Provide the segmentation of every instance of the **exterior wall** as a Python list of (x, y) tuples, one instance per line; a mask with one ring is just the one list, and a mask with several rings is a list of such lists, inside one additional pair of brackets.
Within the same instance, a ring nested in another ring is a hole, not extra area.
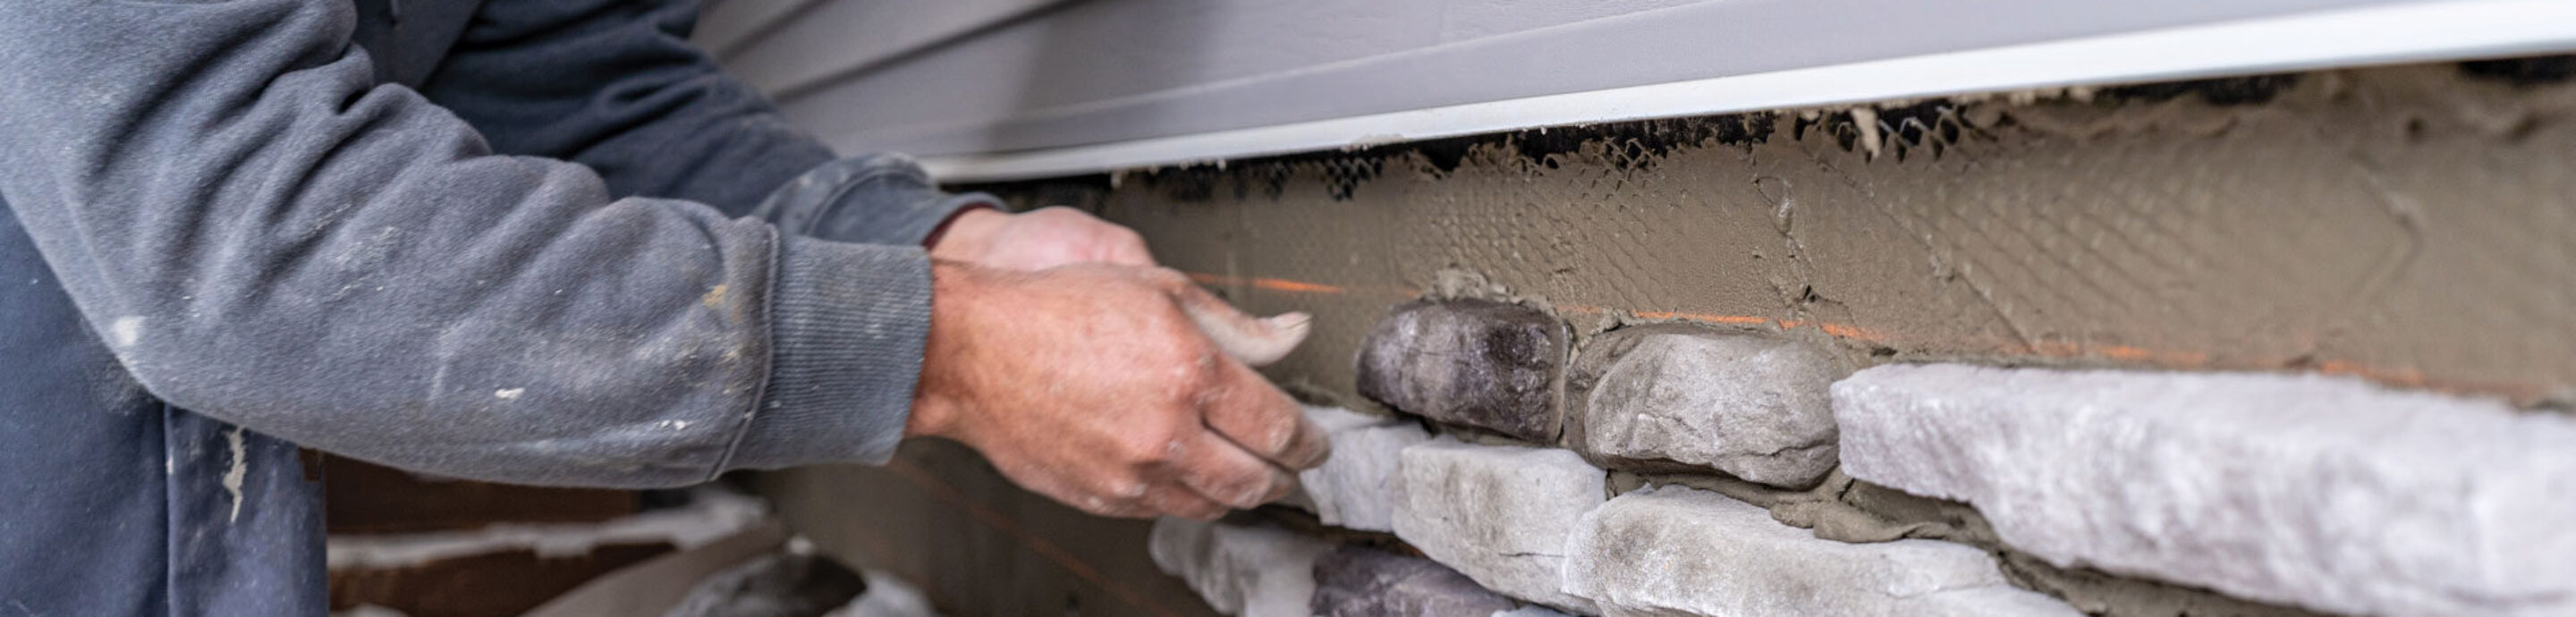
[(716, 52), (733, 74), (761, 90), (782, 96), (812, 90), (979, 32), (1061, 3), (1057, 0), (950, 0), (939, 2), (826, 1), (805, 0), (737, 0), (713, 4), (703, 12), (699, 43)]
[[(1259, 311), (1310, 310), (1317, 335), (1273, 374), (1307, 394), (1389, 419), (1335, 420), (1336, 456), (1376, 462), (1379, 484), (1340, 468), (1308, 498), (1320, 513), (1389, 504), (1395, 538), (1493, 592), (1567, 612), (1610, 615), (1939, 614), (2558, 615), (2576, 611), (2576, 533), (2545, 527), (2576, 514), (2576, 419), (2566, 412), (2576, 375), (2576, 317), (2565, 310), (2576, 220), (2563, 167), (2576, 157), (2571, 59), (2400, 67), (1973, 101), (1945, 100), (1451, 143), (1128, 175), (1091, 190), (1105, 214), (1145, 230), (1162, 258)], [(1441, 438), (1387, 439), (1382, 428), (1420, 422)], [(1030, 200), (1072, 200), (1082, 189), (1027, 187)], [(1316, 582), (1318, 604), (1367, 594)], [(1197, 562), (1167, 561), (1178, 576), (1205, 576)]]
[[(1308, 481), (1314, 518), (1275, 510), (1225, 525), (1288, 529), (1314, 543), (1412, 547), (1484, 590), (1443, 583), (1445, 603), (1491, 607), (1490, 593), (1571, 612), (1949, 614), (2563, 614), (2566, 532), (2511, 523), (2563, 519), (2575, 422), (2564, 413), (2576, 375), (2565, 237), (2576, 237), (2563, 163), (2576, 159), (2576, 95), (2567, 58), (2322, 72), (2263, 78), (1934, 101), (1507, 135), (1065, 181), (992, 186), (1025, 203), (1082, 205), (1145, 233), (1161, 258), (1257, 313), (1304, 309), (1317, 315), (1313, 339), (1269, 374), (1310, 401), (1338, 406), (1335, 461)], [(1294, 564), (1341, 563), (1272, 531), (1172, 529), (1158, 563), (1226, 606), (1274, 605)], [(1414, 320), (1459, 332), (1425, 341), (1388, 340), (1384, 321), (1462, 300), (1482, 305)], [(1767, 567), (1634, 570), (1635, 555), (1713, 555)], [(1367, 606), (1382, 594), (1307, 581), (1332, 604)], [(1586, 472), (1601, 474), (1603, 493), (1563, 490)], [(1456, 361), (1371, 364), (1371, 355)], [(1744, 597), (1780, 599), (1766, 609), (1726, 603)], [(1854, 564), (1918, 563), (1887, 572)]]
[[(1369, 326), (1389, 307), (1470, 275), (1550, 307), (1585, 332), (1625, 323), (1680, 321), (1767, 329), (1825, 344), (1856, 364), (1965, 358), (2033, 365), (2326, 372), (2359, 375), (2393, 385), (2508, 397), (2522, 403), (2564, 399), (2576, 380), (2576, 321), (2563, 309), (2576, 294), (2567, 238), (2576, 128), (2559, 120), (2576, 89), (2468, 76), (2453, 65), (2431, 65), (2069, 94), (2079, 98), (1920, 101), (1881, 108), (1803, 111), (1464, 140), (1117, 176), (1096, 201), (1105, 215), (1143, 231), (1165, 262), (1193, 272), (1253, 310), (1316, 312), (1316, 335), (1280, 374), (1319, 393), (1356, 393), (1352, 361)], [(1080, 195), (1032, 192), (1034, 202), (1080, 202)]]
[[(742, 24), (780, 13), (774, 6), (739, 0), (717, 5), (709, 16), (729, 67), (770, 88), (788, 114), (846, 151), (897, 150), (920, 155), (973, 155), (1125, 142), (1536, 97), (1863, 63), (2192, 26), (2338, 14), (2349, 9), (2429, 4), (2410, 0), (2211, 0), (2115, 4), (2004, 0), (1933, 4), (1882, 0), (1620, 0), (1465, 0), (1264, 2), (1256, 0), (1090, 0), (1060, 4), (1035, 0), (983, 0), (935, 5), (873, 2), (822, 3), (787, 18), (763, 36), (742, 38)], [(2275, 58), (2261, 42), (2236, 41), (2247, 53), (2213, 55), (2192, 47), (2110, 52), (2199, 58), (2142, 74), (2050, 74), (2048, 86), (2263, 70), (2477, 52), (2474, 39), (2439, 50), (2399, 48), (2442, 37), (2407, 36), (2411, 18), (2279, 47), (2333, 49), (2329, 58)], [(2576, 30), (2540, 28), (2507, 33), (2491, 24), (2452, 26), (2487, 31), (2505, 47), (2482, 53), (2531, 53), (2533, 44), (2576, 45)], [(2490, 1), (2479, 5), (2513, 24), (2554, 23), (2553, 18)], [(1952, 92), (1936, 82), (1859, 98), (1804, 99), (1805, 104)], [(1633, 118), (1606, 107), (1599, 116), (1550, 118), (1491, 130)], [(2008, 68), (1983, 64), (1945, 69), (1962, 80)], [(1196, 151), (1189, 160), (1241, 157), (1245, 151)], [(2317, 28), (2288, 23), (2270, 36), (2297, 37)], [(1305, 148), (1337, 147), (1372, 137), (1354, 136)], [(1420, 127), (1398, 127), (1375, 136), (1420, 134)], [(2385, 41), (2388, 48), (2334, 44)], [(2062, 58), (2022, 58), (2015, 66)], [(1700, 109), (1692, 115), (1745, 109)]]
[[(1355, 614), (1422, 606), (1516, 614), (2555, 615), (2576, 612), (2576, 536), (2545, 523), (2576, 516), (2576, 62), (2565, 58), (2342, 70), (2117, 88), (2073, 88), (1540, 130), (983, 187), (1027, 206), (1073, 204), (1139, 229), (1164, 262), (1259, 313), (1302, 310), (1316, 315), (1313, 339), (1268, 375), (1316, 406), (1338, 452), (1294, 507), (1204, 524), (1092, 520), (1013, 488), (950, 444), (914, 444), (888, 469), (804, 469), (763, 479), (764, 489), (826, 550), (925, 582), (944, 609), (963, 614)], [(1207, 93), (1305, 82), (1350, 67), (1487, 65), (1405, 64), (1483, 45), (1538, 44), (1566, 28), (1767, 3), (1628, 3), (1521, 23), (1473, 18), (1546, 13), (1581, 3), (1078, 3), (1018, 15), (786, 90), (786, 106), (845, 145), (910, 147), (928, 153), (1021, 149), (1353, 112), (1403, 97), (1504, 96), (1430, 81), (1345, 97), (1261, 95), (1279, 106), (1193, 114)], [(1491, 85), (1567, 84), (1546, 71), (1439, 71)]]

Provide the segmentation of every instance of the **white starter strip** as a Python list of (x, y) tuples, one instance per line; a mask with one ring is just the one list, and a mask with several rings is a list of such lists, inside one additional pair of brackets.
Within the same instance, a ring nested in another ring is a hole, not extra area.
[(1820, 67), (1534, 97), (1123, 142), (987, 154), (926, 157), (923, 163), (944, 182), (1017, 180), (1365, 146), (1533, 128), (1693, 116), (1995, 91), (2168, 80), (2336, 67), (2549, 53), (2576, 49), (2576, 3), (2559, 0), (2461, 0), (2331, 11)]

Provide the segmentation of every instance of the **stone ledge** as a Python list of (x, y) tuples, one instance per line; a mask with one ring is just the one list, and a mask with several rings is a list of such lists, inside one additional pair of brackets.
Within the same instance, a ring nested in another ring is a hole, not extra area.
[(1561, 571), (1570, 524), (1605, 500), (1607, 475), (1568, 450), (1472, 445), (1444, 437), (1406, 448), (1401, 455), (1403, 485), (1392, 517), (1395, 534), (1436, 560), (1462, 572), (1488, 588), (1518, 598), (1582, 612), (1591, 612), (1588, 601), (1563, 593)]
[(2071, 617), (2079, 613), (2052, 598), (2008, 586), (1989, 554), (1974, 547), (1930, 540), (1853, 544), (1816, 538), (1807, 531), (1778, 523), (1767, 510), (1711, 492), (1679, 487), (1645, 489), (1615, 498), (1585, 516), (1569, 544), (1564, 586), (1568, 593), (1593, 600), (1605, 615), (1617, 616), (1774, 616), (1841, 615), (2036, 616)]
[(2211, 588), (2231, 595), (2343, 613), (2387, 615), (2564, 615), (2576, 612), (2576, 537), (2564, 529), (2576, 510), (2576, 419), (2516, 412), (2499, 402), (2386, 390), (2352, 379), (2306, 375), (2161, 373), (1988, 368), (1957, 365), (1892, 365), (1863, 370), (1833, 387), (1845, 469), (1852, 477), (1924, 495), (1967, 501), (1982, 511), (2005, 543), (2062, 567), (2078, 566)]

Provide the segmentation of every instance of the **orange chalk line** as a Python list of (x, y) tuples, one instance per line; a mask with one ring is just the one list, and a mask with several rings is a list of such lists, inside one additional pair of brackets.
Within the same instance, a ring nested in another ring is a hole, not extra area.
[(1345, 288), (1339, 286), (1282, 279), (1254, 277), (1239, 277), (1202, 273), (1186, 273), (1190, 279), (1203, 285), (1220, 286), (1246, 285), (1259, 289), (1295, 293), (1341, 294), (1346, 292)]
[(1161, 617), (1180, 617), (1177, 613), (1111, 580), (1079, 557), (1020, 527), (1007, 516), (995, 511), (972, 499), (929, 472), (899, 457), (888, 462), (882, 467), (931, 494), (933, 498), (965, 511), (969, 516), (1015, 539), (1028, 549), (1078, 577), (1110, 592), (1126, 603)]
[[(2100, 358), (2172, 368), (2208, 368), (2212, 361), (2207, 352), (2159, 349), (2118, 344), (2085, 344), (2045, 341), (2033, 344), (2003, 343), (1996, 346), (1999, 353), (2031, 355), (2056, 358)], [(2418, 370), (2377, 367), (2349, 361), (2329, 360), (2314, 365), (2313, 370), (2321, 374), (2348, 375), (2395, 385), (2464, 391), (2507, 392), (2526, 395), (2536, 390), (2527, 384), (2469, 382), (2431, 379)], [(1725, 315), (1668, 311), (1627, 311), (1635, 317), (1654, 320), (1677, 320), (1737, 326), (1771, 326), (1785, 331), (1810, 326), (1837, 338), (1880, 343), (1895, 340), (1886, 334), (1852, 325), (1747, 315)], [(1349, 291), (1347, 287), (1285, 279), (1189, 273), (1191, 279), (1205, 285), (1241, 285), (1263, 290), (1289, 293), (1340, 294)], [(1560, 313), (1591, 315), (1604, 314), (1618, 309), (1583, 305), (1556, 305)], [(1418, 290), (1393, 288), (1384, 291), (1417, 296)]]

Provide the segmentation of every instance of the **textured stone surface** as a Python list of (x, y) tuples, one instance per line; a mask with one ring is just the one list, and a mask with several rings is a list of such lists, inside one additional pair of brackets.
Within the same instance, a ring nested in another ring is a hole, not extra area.
[(697, 583), (679, 603), (662, 613), (662, 617), (744, 617), (818, 615), (845, 605), (871, 588), (873, 581), (829, 558), (790, 551), (775, 551), (725, 568)]
[(1464, 444), (1446, 436), (1407, 448), (1402, 454), (1402, 482), (1392, 524), (1396, 535), (1434, 559), (1459, 570), (1490, 589), (1527, 600), (1588, 612), (1588, 602), (1562, 593), (1560, 572), (1572, 523), (1605, 500), (1606, 473), (1585, 463), (1578, 455), (1566, 450)]
[(1453, 423), (1488, 429), (1530, 441), (1553, 442), (1560, 426), (1554, 386), (1568, 336), (1562, 322), (1532, 308), (1491, 301), (1466, 299), (1441, 301), (1421, 300), (1397, 306), (1370, 331), (1357, 360), (1356, 388), (1360, 394), (1401, 411)]
[(1570, 446), (1599, 458), (1669, 461), (1712, 468), (1754, 482), (1794, 488), (1811, 486), (1836, 464), (1836, 435), (1829, 393), (1830, 384), (1847, 372), (1837, 357), (1816, 345), (1767, 335), (1680, 324), (1656, 324), (1611, 331), (1588, 343), (1568, 380)]
[(1312, 575), (1315, 562), (1334, 548), (1330, 543), (1270, 525), (1245, 525), (1166, 518), (1156, 521), (1150, 538), (1149, 555), (1163, 571), (1183, 579), (1216, 611), (1239, 617), (1305, 617), (1316, 586)]
[(2386, 390), (2354, 380), (2310, 375), (2153, 373), (1890, 365), (1862, 371), (1833, 387), (1846, 471), (1856, 478), (1920, 494), (1969, 501), (1986, 515), (2003, 541), (2059, 565), (2078, 565), (2206, 587), (2233, 595), (2342, 613), (2388, 615), (2576, 615), (2576, 420), (2557, 415), (2519, 414), (2496, 402)]
[(1375, 617), (1399, 615), (1417, 617), (1484, 617), (1515, 609), (1515, 601), (1482, 587), (1464, 575), (1428, 559), (1399, 555), (1366, 547), (1344, 546), (1315, 563), (1316, 590), (1311, 604), (1315, 615), (1323, 617)]
[(1338, 408), (1307, 407), (1306, 414), (1327, 432), (1333, 453), (1321, 466), (1298, 474), (1306, 502), (1325, 524), (1370, 531), (1392, 531), (1391, 515), (1399, 471), (1400, 454), (1403, 448), (1429, 440), (1429, 435), (1413, 422), (1358, 413)]
[(1583, 518), (1568, 547), (1571, 552), (1564, 571), (1566, 591), (1595, 601), (1605, 615), (1807, 616), (1818, 615), (2071, 616), (2079, 613), (2052, 598), (2008, 586), (1989, 554), (1969, 546), (1929, 540), (1852, 544), (1816, 538), (1808, 531), (1777, 523), (1767, 510), (1711, 492), (1676, 487), (1640, 490), (1615, 498)]

